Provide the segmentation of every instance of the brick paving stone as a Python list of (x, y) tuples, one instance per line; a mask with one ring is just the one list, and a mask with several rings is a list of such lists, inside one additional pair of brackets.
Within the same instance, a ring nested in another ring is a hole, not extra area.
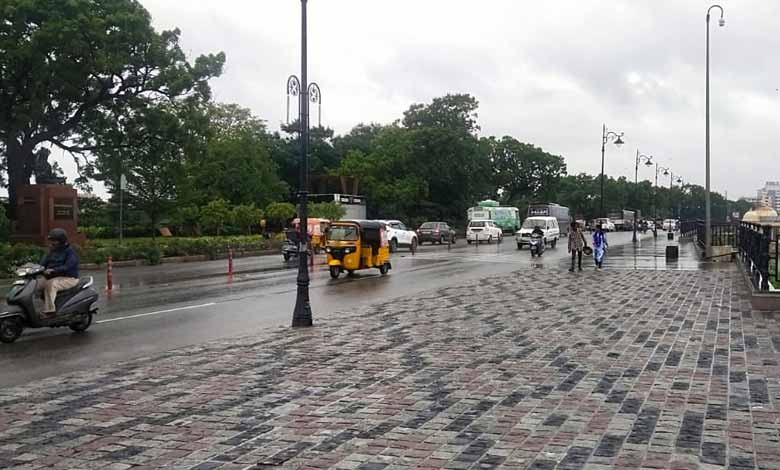
[(746, 285), (734, 271), (625, 271), (585, 272), (574, 279), (568, 272), (534, 270), (476, 281), (329, 316), (310, 329), (281, 329), (249, 337), (212, 342), (120, 364), (0, 390), (0, 468), (211, 469), (280, 468), (392, 469), (413, 467), (457, 469), (754, 468), (780, 469), (780, 326), (776, 314), (753, 311), (746, 299)]

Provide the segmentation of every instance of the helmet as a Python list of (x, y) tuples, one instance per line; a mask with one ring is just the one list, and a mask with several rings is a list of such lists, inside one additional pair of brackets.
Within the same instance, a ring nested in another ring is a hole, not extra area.
[(61, 243), (67, 243), (68, 239), (66, 231), (60, 228), (55, 228), (50, 231), (47, 238), (52, 241), (57, 241)]

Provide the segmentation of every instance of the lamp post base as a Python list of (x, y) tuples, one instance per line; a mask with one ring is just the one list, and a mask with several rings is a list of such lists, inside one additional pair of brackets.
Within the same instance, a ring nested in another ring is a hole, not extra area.
[(305, 289), (305, 292), (301, 292), (301, 288), (300, 286), (293, 314), (292, 327), (309, 327), (313, 326), (313, 320), (310, 302), (309, 303), (308, 289)]

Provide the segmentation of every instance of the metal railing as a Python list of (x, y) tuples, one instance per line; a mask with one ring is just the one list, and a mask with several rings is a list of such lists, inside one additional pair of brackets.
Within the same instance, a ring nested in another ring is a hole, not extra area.
[[(739, 235), (738, 224), (725, 222), (714, 222), (711, 224), (712, 232), (712, 245), (716, 246), (737, 248), (739, 243)], [(682, 237), (694, 238), (699, 245), (703, 247), (705, 243), (706, 222), (699, 220), (693, 221), (682, 221), (680, 225), (680, 232)]]
[(780, 289), (780, 249), (778, 242), (780, 227), (767, 225), (763, 226), (755, 224), (742, 222), (739, 227), (739, 250), (742, 261), (755, 289), (763, 291), (770, 290), (770, 286)]

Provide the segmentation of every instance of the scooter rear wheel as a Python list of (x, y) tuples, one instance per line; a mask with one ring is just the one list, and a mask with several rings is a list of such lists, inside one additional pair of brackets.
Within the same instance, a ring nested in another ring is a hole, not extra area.
[(81, 321), (72, 323), (68, 326), (75, 332), (82, 332), (87, 330), (91, 326), (93, 318), (93, 315), (90, 311)]
[(7, 318), (0, 321), (0, 342), (5, 343), (12, 343), (21, 336), (24, 327), (18, 318)]

